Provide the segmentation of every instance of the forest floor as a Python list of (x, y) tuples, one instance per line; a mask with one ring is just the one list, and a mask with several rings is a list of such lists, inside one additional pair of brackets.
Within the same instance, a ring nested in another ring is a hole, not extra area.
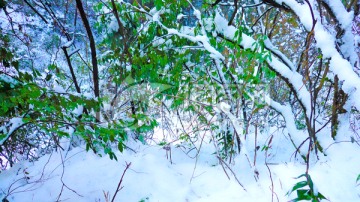
[[(86, 152), (84, 148), (78, 147), (67, 152), (59, 151), (41, 157), (38, 161), (32, 162), (24, 161), (5, 171), (0, 174), (0, 199), (6, 198), (10, 202), (34, 201), (38, 202), (57, 201), (74, 201), (79, 202), (102, 201), (111, 201), (116, 191), (123, 174), (123, 179), (114, 201), (130, 202), (149, 201), (171, 202), (214, 201), (224, 201), (228, 202), (237, 201), (253, 202), (286, 201), (296, 198), (296, 191), (290, 195), (286, 194), (303, 178), (295, 179), (306, 171), (306, 166), (299, 157), (290, 156), (294, 149), (283, 134), (279, 132), (274, 136), (271, 148), (266, 152), (260, 148), (255, 156), (255, 152), (249, 152), (249, 156), (239, 155), (231, 160), (219, 161), (214, 144), (205, 137), (202, 144), (198, 143), (199, 153), (196, 149), (188, 150), (186, 144), (182, 143), (170, 145), (171, 151), (171, 160), (170, 156), (170, 150), (158, 145), (144, 145), (140, 143), (130, 142), (126, 144), (133, 149), (127, 149), (122, 153), (116, 152), (118, 160), (111, 160), (106, 156), (100, 157), (92, 152)], [(325, 148), (327, 156), (321, 155), (319, 160), (315, 159), (310, 165), (309, 172), (315, 185), (313, 190), (317, 190), (330, 201), (337, 202), (351, 202), (360, 201), (360, 187), (355, 180), (360, 172), (360, 147), (356, 144), (348, 141), (340, 143), (330, 144)], [(257, 140), (262, 147), (261, 142), (266, 142), (266, 137)], [(254, 142), (249, 135), (249, 144)], [(125, 172), (126, 166), (130, 164), (129, 168)]]

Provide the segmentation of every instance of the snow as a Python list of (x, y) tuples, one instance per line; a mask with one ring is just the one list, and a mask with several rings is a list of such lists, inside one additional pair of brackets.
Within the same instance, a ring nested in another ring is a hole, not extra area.
[[(360, 188), (356, 186), (355, 182), (356, 178), (359, 173), (358, 169), (360, 166), (360, 162), (358, 158), (354, 156), (343, 155), (348, 152), (359, 152), (359, 148), (356, 144), (346, 143), (343, 144), (337, 144), (332, 146), (327, 150), (327, 154), (329, 158), (328, 162), (324, 162), (321, 164), (316, 164), (312, 169), (311, 173), (312, 178), (318, 189), (322, 194), (329, 193), (327, 197), (331, 201), (359, 201), (360, 197), (354, 197), (354, 194), (358, 194), (360, 192)], [(335, 161), (340, 161), (336, 164)]]
[(19, 117), (13, 117), (15, 118), (11, 118), (9, 122), (5, 125), (10, 128), (7, 130), (5, 126), (0, 127), (0, 131), (4, 134), (6, 135), (0, 139), (0, 145), (1, 145), (11, 136), (14, 131), (24, 124), (23, 121), (23, 119)]
[(296, 129), (295, 118), (294, 119), (293, 114), (290, 106), (288, 105), (283, 105), (273, 100), (268, 96), (267, 96), (268, 98), (266, 99), (268, 103), (267, 104), (277, 111), (283, 116), (286, 123), (286, 127), (289, 132), (292, 136), (297, 136), (295, 135), (302, 133)]
[(155, 22), (159, 21), (159, 16), (160, 18), (159, 13), (160, 12), (156, 12), (155, 14), (154, 12), (153, 19), (151, 19)]
[[(267, 59), (267, 62), (272, 69), (273, 69), (283, 77), (286, 78), (287, 82), (293, 86), (293, 88), (297, 93), (300, 100), (307, 110), (307, 115), (310, 116), (310, 94), (303, 83), (302, 78), (303, 78), (299, 73), (295, 71), (294, 65), (282, 54), (281, 55), (290, 67), (290, 68), (285, 64), (275, 57), (272, 57), (272, 59)], [(234, 40), (236, 31), (235, 27), (231, 26), (228, 26), (227, 20), (218, 13), (217, 13), (214, 20), (215, 22), (217, 32), (222, 33), (226, 39)], [(251, 37), (243, 33), (242, 34), (240, 44), (244, 49), (250, 49), (256, 51), (253, 45), (256, 41)], [(274, 47), (271, 47), (271, 44), (268, 42), (266, 46), (270, 49), (272, 49), (276, 51)]]
[(350, 12), (348, 12), (345, 8), (343, 3), (339, 0), (325, 0), (325, 1), (330, 7), (343, 29), (345, 29), (350, 26), (351, 28), (351, 23), (353, 19), (354, 16), (352, 11)]
[[(275, 0), (278, 4), (282, 5), (284, 4), (292, 8), (292, 9), (300, 19), (302, 23), (306, 30), (310, 31), (313, 25), (312, 17), (311, 12), (309, 9), (309, 5), (307, 3), (303, 2), (303, 4), (301, 4), (297, 1), (295, 0)], [(312, 7), (314, 7), (313, 4)], [(309, 1), (312, 2), (314, 1)]]
[[(241, 118), (234, 115), (229, 104), (221, 102), (214, 106), (216, 112), (225, 114), (240, 136), (242, 150), (231, 160), (219, 161), (217, 144), (210, 131), (201, 134), (201, 142), (195, 142), (196, 148), (200, 148), (199, 153), (195, 149), (191, 151), (187, 143), (165, 134), (164, 130), (157, 128), (151, 143), (147, 145), (131, 142), (125, 143), (136, 151), (126, 150), (122, 153), (116, 152), (119, 161), (112, 161), (102, 153), (103, 157), (86, 151), (81, 146), (68, 151), (54, 151), (33, 162), (21, 161), (12, 168), (0, 173), (0, 201), (5, 197), (10, 201), (86, 201), (107, 201), (104, 195), (112, 197), (127, 163), (131, 163), (130, 169), (125, 173), (124, 181), (115, 201), (239, 201), (288, 201), (296, 197), (296, 192), (286, 197), (286, 193), (300, 180), (293, 178), (305, 173), (306, 167), (300, 157), (294, 158), (295, 145), (300, 145), (308, 136), (306, 132), (297, 129), (294, 114), (290, 105), (277, 102), (266, 96), (267, 104), (282, 115), (278, 117), (278, 124), (284, 123), (286, 129), (278, 128), (266, 128), (255, 136), (252, 127), (246, 137), (243, 135), (244, 125)], [(360, 188), (355, 181), (360, 171), (360, 146), (356, 143), (351, 143), (350, 126), (341, 123), (335, 142), (330, 136), (330, 128), (326, 127), (318, 135), (318, 140), (324, 148), (325, 156), (320, 153), (318, 161), (312, 152), (309, 172), (314, 182), (315, 194), (321, 193), (331, 201), (360, 201)], [(323, 0), (334, 12), (341, 26), (346, 32), (343, 38), (344, 45), (340, 47), (344, 56), (340, 54), (336, 47), (338, 39), (318, 21), (314, 28), (315, 44), (321, 51), (325, 59), (329, 59), (330, 75), (338, 74), (341, 81), (341, 88), (351, 96), (346, 105), (348, 109), (355, 104), (359, 109), (360, 80), (353, 70), (353, 63), (343, 58), (353, 53), (350, 30), (353, 13), (345, 11), (340, 0)], [(227, 39), (234, 40), (236, 31), (235, 26), (227, 26), (228, 22), (218, 12), (214, 19), (209, 18), (203, 19), (199, 10), (193, 9), (201, 29), (195, 36), (194, 28), (184, 26), (178, 30), (168, 27), (161, 23), (160, 15), (171, 10), (167, 9), (158, 10), (154, 8), (146, 15), (148, 20), (152, 20), (171, 35), (176, 35), (196, 43), (199, 46), (183, 46), (183, 48), (200, 48), (206, 50), (214, 60), (227, 95), (231, 99), (224, 73), (220, 68), (225, 59), (221, 52), (209, 43), (209, 33), (215, 36), (223, 35)], [(292, 86), (307, 111), (308, 117), (310, 112), (310, 94), (300, 74), (296, 72), (296, 68), (292, 61), (272, 44), (270, 40), (265, 40), (265, 47), (277, 56), (267, 60), (268, 64)], [(286, 4), (294, 11), (308, 32), (313, 26), (309, 4), (296, 0), (274, 0), (280, 4)], [(19, 127), (24, 124), (22, 118), (14, 117), (0, 128), (1, 135), (0, 146)], [(239, 45), (256, 52), (256, 39), (243, 33)], [(159, 37), (152, 42), (152, 46), (167, 45), (172, 42)], [(54, 83), (52, 90), (59, 93), (67, 93), (61, 84)], [(0, 79), (15, 85), (17, 81), (8, 76), (0, 75)], [(79, 106), (71, 112), (78, 117), (83, 111), (83, 106)], [(110, 30), (116, 30), (118, 25), (113, 17), (109, 26)], [(340, 122), (349, 122), (347, 115), (339, 115)], [(164, 147), (158, 146), (156, 142), (165, 140), (169, 143)], [(70, 142), (62, 139), (63, 148), (70, 148)], [(307, 150), (307, 143), (299, 150), (304, 155)], [(62, 46), (68, 47), (74, 42), (74, 38)], [(72, 135), (73, 128), (61, 128)], [(256, 65), (253, 75), (257, 75), (260, 66)], [(266, 148), (265, 150), (254, 148), (254, 144)], [(83, 84), (82, 89), (90, 89), (89, 84)], [(82, 95), (93, 98), (93, 94), (89, 92)], [(176, 19), (181, 20), (185, 15), (179, 14)], [(312, 7), (316, 8), (315, 1), (310, 1)], [(131, 71), (131, 65), (126, 65), (126, 70)], [(20, 15), (13, 20), (21, 22)], [(315, 9), (315, 16), (318, 20), (319, 15)], [(145, 32), (149, 25), (143, 25)], [(110, 53), (106, 51), (100, 58)], [(294, 31), (300, 33), (302, 28)], [(7, 29), (4, 22), (2, 28)], [(216, 30), (212, 30), (215, 22)], [(75, 49), (70, 55), (79, 50)], [(1, 17), (6, 17), (0, 12)], [(357, 35), (356, 41), (360, 41)], [(193, 75), (195, 79), (199, 75)], [(145, 124), (140, 121), (139, 125)], [(110, 109), (109, 105), (104, 107)], [(323, 124), (317, 123), (319, 127)]]
[[(335, 37), (328, 32), (321, 23), (316, 23), (314, 29), (314, 36), (316, 40), (316, 46), (320, 49), (322, 53), (324, 58), (330, 59), (330, 70), (339, 76), (339, 80), (344, 81), (343, 86), (343, 90), (348, 94), (356, 94), (351, 96), (352, 100), (349, 101), (354, 104), (358, 108), (360, 108), (360, 103), (355, 101), (354, 99), (358, 99), (360, 96), (360, 79), (354, 71), (350, 62), (344, 59), (336, 49), (335, 41)], [(350, 59), (354, 62), (352, 58), (356, 57), (354, 50), (354, 41), (353, 37), (349, 36), (351, 33), (350, 29), (353, 15), (352, 13), (336, 11), (339, 10), (344, 10), (342, 3), (338, 0), (332, 0), (330, 1), (326, 1), (335, 13), (336, 18), (341, 24), (341, 26), (346, 30), (345, 37), (345, 44), (348, 44), (341, 49), (345, 49), (344, 53), (350, 53)], [(313, 19), (312, 21), (309, 5), (305, 3), (301, 4), (294, 0), (276, 0), (276, 2), (280, 4), (284, 3), (293, 9), (300, 19), (301, 22), (304, 26), (308, 32), (311, 32)], [(317, 11), (313, 9), (315, 19), (320, 20), (320, 15)], [(349, 108), (346, 110), (350, 110)]]
[[(354, 71), (350, 63), (342, 57), (335, 47), (335, 38), (323, 27), (321, 23), (316, 23), (314, 30), (314, 34), (316, 41), (316, 46), (321, 49), (323, 56), (330, 59), (330, 70), (339, 76), (340, 80), (344, 80), (343, 89), (347, 94), (356, 94), (350, 97), (353, 99), (349, 101), (359, 108), (360, 108), (360, 104), (354, 100), (360, 96), (360, 79)], [(303, 84), (301, 75), (295, 71), (295, 67), (292, 62), (282, 54), (278, 56), (287, 63), (285, 64), (275, 57), (268, 59), (267, 63), (278, 73), (288, 81), (293, 87), (302, 103), (307, 110), (307, 116), (310, 116), (310, 94), (305, 85)], [(277, 0), (277, 3), (282, 4), (284, 3), (295, 11), (301, 22), (308, 31), (312, 30), (313, 22), (308, 4), (301, 4), (294, 0)], [(214, 21), (217, 32), (223, 34), (226, 39), (234, 40), (236, 31), (235, 27), (231, 26), (227, 26), (227, 20), (218, 13), (217, 12)], [(240, 45), (245, 49), (250, 49), (254, 50), (253, 44), (255, 43), (255, 40), (246, 34), (242, 34)], [(270, 43), (265, 41), (265, 46), (276, 53), (280, 53)], [(320, 15), (314, 11), (316, 17)]]
[(113, 17), (112, 16), (109, 26), (109, 30), (113, 32), (115, 32), (119, 30), (119, 25), (115, 18)]
[(52, 90), (57, 93), (61, 93), (59, 94), (63, 93), (66, 93), (66, 90), (56, 82), (54, 82), (54, 85)]
[(9, 76), (5, 74), (0, 74), (0, 80), (5, 82), (6, 83), (10, 84), (11, 86), (12, 87), (13, 87), (19, 83), (18, 81)]
[(281, 58), (292, 71), (296, 71), (295, 65), (280, 51), (273, 45), (269, 39), (264, 40), (266, 48), (270, 50), (274, 53), (277, 53), (275, 54), (281, 57)]
[(80, 116), (82, 113), (83, 115), (84, 107), (80, 105), (76, 107), (72, 112), (75, 116)]
[(63, 43), (62, 48), (69, 48), (74, 42), (75, 37), (74, 37), (69, 41), (67, 41), (64, 45)]
[(211, 57), (216, 60), (224, 60), (225, 57), (217, 50), (213, 47), (212, 47), (206, 34), (206, 32), (204, 26), (203, 27), (202, 23), (200, 19), (199, 22), (202, 26), (201, 25), (202, 29), (201, 31), (202, 35), (193, 36), (188, 34), (189, 33), (183, 33), (173, 28), (169, 28), (167, 27), (159, 21), (159, 12), (156, 12), (153, 16), (153, 21), (159, 24), (163, 29), (167, 30), (168, 34), (171, 35), (176, 35), (180, 37), (182, 37), (189, 40), (193, 42), (196, 42), (200, 44), (204, 47), (205, 50), (209, 52)]
[(337, 50), (335, 49), (335, 45), (334, 40), (335, 42), (335, 38), (334, 36), (330, 34), (321, 27), (319, 26), (315, 26), (316, 35), (315, 36), (317, 40), (317, 44), (316, 42), (317, 47), (321, 48), (322, 49), (322, 53), (325, 58), (328, 58), (335, 54), (336, 54)]
[(177, 19), (178, 21), (187, 16), (183, 14), (179, 14), (177, 17)]
[[(79, 147), (68, 152), (62, 151), (54, 152), (45, 156), (34, 162), (22, 162), (0, 174), (0, 198), (6, 197), (11, 202), (24, 201), (56, 201), (61, 193), (60, 200), (84, 202), (91, 201), (105, 201), (104, 193), (108, 193), (112, 197), (127, 163), (132, 164), (125, 174), (122, 184), (123, 188), (118, 193), (115, 201), (126, 201), (135, 202), (148, 198), (148, 201), (180, 201), (243, 201), (248, 202), (255, 201), (264, 202), (271, 201), (271, 182), (268, 171), (264, 163), (264, 153), (259, 151), (257, 163), (259, 178), (256, 182), (247, 159), (241, 155), (236, 157), (230, 167), (236, 175), (237, 179), (244, 185), (246, 191), (240, 186), (229, 169), (225, 168), (227, 175), (213, 153), (215, 148), (212, 144), (204, 143), (197, 160), (186, 155), (181, 148), (170, 144), (172, 155), (171, 163), (167, 156), (168, 151), (157, 145), (143, 145), (136, 143), (126, 143), (137, 152), (126, 150), (122, 153), (116, 152), (119, 161), (111, 160), (107, 157), (100, 157)], [(360, 157), (354, 153), (360, 153), (360, 147), (353, 143), (331, 144), (327, 151), (328, 157), (324, 157), (310, 168), (310, 174), (318, 191), (324, 195), (331, 201), (358, 201), (360, 188), (355, 186), (355, 181), (360, 165)], [(295, 197), (295, 193), (290, 196), (285, 195), (298, 180), (293, 178), (298, 176), (304, 172), (305, 165), (285, 160), (283, 152), (293, 150), (288, 142), (281, 133), (274, 134), (274, 140), (269, 152), (272, 153), (269, 165), (272, 174), (275, 196), (280, 201), (288, 201)], [(218, 106), (224, 111), (230, 107), (223, 103)], [(262, 133), (259, 143), (266, 140), (266, 135)], [(249, 136), (248, 142), (253, 141), (253, 136)], [(61, 192), (62, 181), (66, 186)], [(252, 158), (253, 152), (248, 154)], [(281, 155), (275, 154), (278, 151)]]

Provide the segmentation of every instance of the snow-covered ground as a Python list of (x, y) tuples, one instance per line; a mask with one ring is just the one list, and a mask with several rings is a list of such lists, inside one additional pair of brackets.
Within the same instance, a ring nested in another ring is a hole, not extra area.
[[(272, 182), (265, 162), (265, 152), (258, 150), (256, 166), (251, 168), (249, 161), (253, 165), (254, 156), (245, 157), (240, 155), (233, 159), (232, 163), (220, 164), (214, 153), (215, 149), (212, 143), (205, 141), (202, 145), (198, 158), (194, 158), (195, 150), (187, 154), (183, 151), (183, 147), (171, 146), (171, 164), (169, 152), (159, 145), (143, 145), (139, 143), (128, 143), (136, 152), (127, 149), (122, 153), (116, 153), (119, 161), (111, 160), (106, 156), (101, 157), (91, 152), (86, 152), (84, 148), (75, 148), (68, 152), (54, 152), (41, 158), (35, 162), (22, 162), (10, 169), (0, 174), (0, 200), (6, 196), (8, 201), (15, 202), (34, 201), (38, 202), (57, 201), (74, 201), (78, 202), (101, 201), (111, 201), (125, 168), (127, 162), (132, 164), (126, 172), (121, 184), (123, 188), (117, 193), (115, 201), (137, 202), (142, 201), (178, 202), (207, 201), (243, 201), (247, 202), (274, 201), (289, 201), (296, 197), (296, 192), (289, 196), (285, 195), (300, 179), (294, 179), (305, 172), (307, 166), (299, 160), (294, 162), (294, 158), (290, 161), (289, 151), (294, 150), (282, 134), (278, 134), (274, 141), (267, 160), (271, 172)], [(349, 202), (360, 201), (360, 187), (356, 183), (356, 178), (360, 172), (360, 148), (356, 143), (344, 142), (343, 143), (333, 144), (326, 150), (327, 156), (322, 156), (310, 166), (310, 174), (318, 191), (333, 202)], [(256, 181), (254, 174), (255, 169), (259, 174)], [(249, 137), (248, 142), (252, 142)], [(254, 151), (249, 154), (254, 155)], [(274, 187), (272, 192), (272, 183)]]

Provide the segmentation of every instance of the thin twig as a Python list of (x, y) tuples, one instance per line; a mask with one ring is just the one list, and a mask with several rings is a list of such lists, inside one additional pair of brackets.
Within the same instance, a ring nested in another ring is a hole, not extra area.
[(40, 14), (27, 0), (24, 0), (24, 2), (38, 15), (47, 25), (48, 23), (48, 22), (43, 15)]
[[(221, 158), (220, 157), (219, 151), (218, 144), (215, 137), (214, 136), (212, 132), (212, 137), (213, 141), (212, 141), (214, 145), (215, 149), (216, 147), (217, 158)], [(226, 171), (224, 166), (221, 160), (219, 159), (220, 164), (222, 167), (224, 172), (229, 180), (230, 180), (230, 178), (227, 172)]]
[(62, 167), (62, 172), (60, 180), (61, 180), (62, 184), (62, 186), (59, 194), (56, 201), (60, 201), (60, 198), (62, 194), (64, 187), (71, 191), (77, 195), (81, 197), (84, 197), (78, 193), (73, 189), (72, 189), (64, 183), (63, 178), (65, 171), (65, 165), (63, 157), (61, 150), (60, 151), (59, 153), (61, 158), (62, 164), (61, 163)]
[(192, 176), (190, 180), (190, 183), (194, 177), (195, 172), (197, 165), (197, 164), (199, 157), (200, 151), (204, 140), (205, 134), (206, 136), (206, 131), (205, 131), (200, 143), (199, 149), (197, 151), (195, 165), (193, 171)]
[[(269, 165), (267, 161), (268, 153), (268, 149), (266, 149), (265, 152), (265, 164), (268, 170), (270, 179), (271, 181), (271, 186), (272, 198), (272, 202), (274, 201), (274, 194), (276, 195), (278, 202), (279, 202), (279, 198), (278, 197), (274, 191), (274, 185), (271, 171), (269, 167)], [(268, 143), (268, 146), (266, 147), (270, 148), (271, 147), (272, 137), (274, 136), (272, 136)]]
[(358, 142), (359, 141), (354, 140), (352, 141), (337, 141), (332, 143), (325, 149), (324, 150), (324, 154), (332, 145), (340, 143), (346, 143), (344, 142), (350, 143), (354, 143), (354, 142), (358, 144), (360, 146)]
[(238, 183), (243, 189), (245, 191), (247, 191), (240, 181), (239, 180), (234, 172), (230, 167), (223, 159), (218, 156), (216, 157), (230, 170), (233, 175), (235, 179)]
[(117, 194), (123, 187), (124, 186), (121, 186), (124, 176), (126, 172), (130, 167), (131, 166), (131, 162), (129, 163), (125, 162), (126, 164), (125, 170), (124, 170), (119, 182), (113, 197), (111, 201), (112, 202), (114, 202)]

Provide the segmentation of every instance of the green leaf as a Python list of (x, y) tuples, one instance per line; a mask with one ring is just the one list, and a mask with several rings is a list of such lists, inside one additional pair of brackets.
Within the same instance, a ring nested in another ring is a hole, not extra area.
[(145, 140), (143, 135), (140, 134), (138, 138), (140, 142), (143, 142), (141, 143), (145, 144)]
[(296, 179), (298, 179), (302, 177), (306, 177), (306, 174), (301, 174), (301, 175), (295, 178)]
[(168, 144), (165, 140), (163, 140), (159, 143), (157, 144), (160, 146), (164, 146)]
[(48, 74), (45, 79), (47, 81), (48, 81), (52, 78), (52, 74)]
[(311, 200), (313, 198), (310, 194), (310, 190), (299, 189), (298, 191), (297, 189), (297, 197), (298, 195), (297, 199), (298, 201), (303, 200)]
[(4, 139), (6, 136), (5, 134), (0, 134), (0, 141)]
[(324, 197), (319, 191), (317, 197), (320, 199), (326, 199), (325, 195)]
[(155, 3), (154, 1), (157, 10), (160, 10), (163, 6), (163, 1), (161, 0), (155, 0)]
[(121, 142), (118, 143), (118, 148), (120, 152), (123, 152), (124, 146), (123, 148), (123, 143)]
[(302, 181), (297, 183), (293, 186), (292, 190), (287, 193), (287, 195), (289, 195), (294, 191), (300, 188), (304, 187), (308, 185), (308, 182), (306, 181)]

